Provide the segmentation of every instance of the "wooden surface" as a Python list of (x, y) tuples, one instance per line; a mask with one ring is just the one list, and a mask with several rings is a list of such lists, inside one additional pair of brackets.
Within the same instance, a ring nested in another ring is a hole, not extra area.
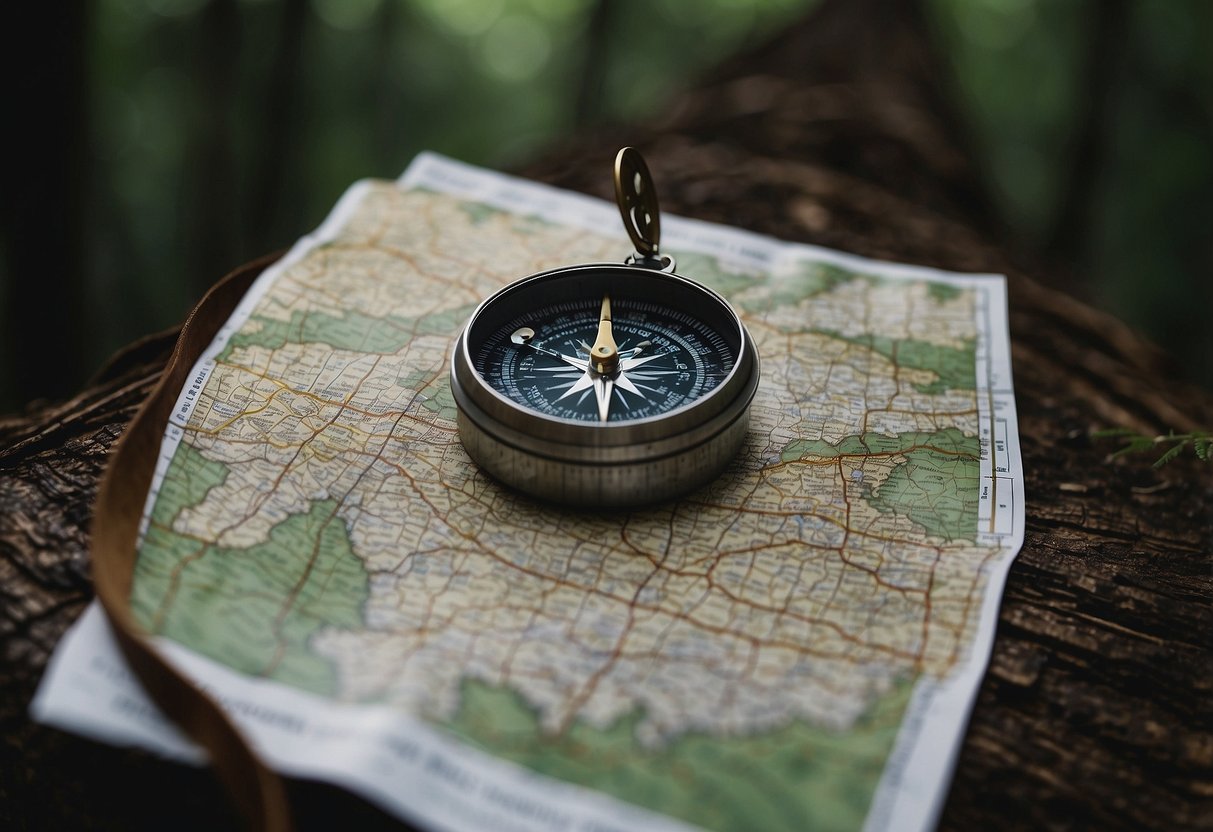
[[(736, 60), (677, 101), (661, 120), (629, 129), (596, 129), (555, 149), (523, 174), (608, 197), (610, 159), (621, 144), (638, 144), (659, 178), (665, 210), (875, 257), (960, 270), (1009, 274), (1014, 373), (1026, 474), (1027, 536), (1007, 583), (996, 641), (941, 822), (942, 829), (1213, 829), (1213, 468), (1187, 458), (1155, 472), (1147, 459), (1107, 460), (1111, 445), (1088, 439), (1089, 430), (1116, 424), (1154, 432), (1213, 424), (1213, 396), (1170, 379), (1165, 358), (1116, 321), (1046, 287), (1048, 275), (1012, 260), (978, 186), (938, 85), (942, 76), (912, 5), (878, 0), (838, 0), (764, 49)], [(155, 380), (173, 342), (171, 332), (131, 346), (73, 400), (0, 421), (0, 595), (0, 829), (223, 828), (235, 822), (210, 774), (76, 738), (29, 722), (26, 708), (54, 643), (90, 599), (87, 550), (90, 507), (109, 449)], [(331, 787), (295, 782), (291, 791), (304, 828), (326, 828), (339, 818), (352, 827), (391, 827), (388, 817)]]

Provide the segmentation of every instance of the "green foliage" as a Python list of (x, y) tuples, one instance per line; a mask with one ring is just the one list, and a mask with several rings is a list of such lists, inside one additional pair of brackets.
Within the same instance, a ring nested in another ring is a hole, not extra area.
[(1074, 273), (1090, 275), (1087, 287), (1096, 304), (1141, 329), (1181, 361), (1185, 376), (1213, 385), (1213, 328), (1206, 324), (1211, 284), (1196, 277), (1209, 274), (1208, 219), (1213, 202), (1213, 78), (1213, 61), (1208, 59), (1208, 33), (1213, 32), (1213, 3), (1189, 0), (1122, 3), (1076, 0), (927, 0), (938, 41), (952, 70), (953, 87), (974, 141), (976, 160), (1000, 212), (1022, 242), (1048, 250), (1057, 263), (1069, 258)]
[(1193, 451), (1198, 459), (1208, 462), (1213, 458), (1213, 432), (1200, 430), (1182, 434), (1177, 434), (1171, 431), (1164, 435), (1149, 436), (1127, 428), (1114, 428), (1092, 432), (1092, 437), (1100, 439), (1122, 439), (1122, 447), (1112, 454), (1113, 459), (1127, 454), (1153, 451), (1162, 446), (1168, 446), (1153, 464), (1154, 468), (1159, 468), (1180, 456), (1188, 445), (1192, 445)]
[[(76, 104), (89, 113), (80, 147), (86, 200), (50, 196), (85, 230), (77, 301), (90, 312), (81, 330), (82, 350), (61, 372), (80, 384), (98, 360), (136, 337), (178, 322), (208, 286), (235, 265), (289, 243), (319, 223), (348, 184), (363, 176), (395, 177), (422, 148), (496, 168), (520, 167), (552, 143), (601, 123), (636, 124), (662, 113), (671, 95), (738, 50), (758, 44), (819, 4), (814, 0), (329, 0), (214, 3), (203, 0), (101, 0), (86, 6), (86, 83)], [(1213, 62), (1206, 58), (1213, 3), (1191, 0), (1118, 4), (1087, 0), (926, 0), (924, 7), (946, 69), (940, 83), (954, 92), (974, 145), (975, 160), (1014, 236), (1037, 248), (1065, 239), (1071, 252), (1086, 252), (1076, 272), (1101, 276), (1090, 289), (1098, 303), (1143, 330), (1179, 358), (1188, 376), (1213, 385), (1213, 331), (1200, 317), (1209, 305), (1207, 227), (1213, 193)], [(30, 349), (61, 334), (29, 332), (0, 344), (0, 410), (16, 408), (35, 391), (22, 389), (14, 343)], [(1083, 156), (1080, 138), (1098, 99), (1099, 152)], [(16, 303), (11, 274), (0, 273), (0, 315)], [(1080, 207), (1078, 224), (1058, 229), (1068, 203)], [(950, 289), (932, 285), (931, 298), (943, 302)], [(16, 244), (16, 232), (0, 241), (0, 254)]]

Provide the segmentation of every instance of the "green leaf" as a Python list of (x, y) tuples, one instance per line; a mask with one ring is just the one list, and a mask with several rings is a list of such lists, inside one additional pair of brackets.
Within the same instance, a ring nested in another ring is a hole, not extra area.
[(1133, 452), (1140, 452), (1149, 450), (1153, 448), (1155, 444), (1153, 438), (1142, 436), (1134, 436), (1127, 439), (1123, 447), (1114, 454), (1117, 455)]
[(1094, 438), (1112, 438), (1134, 436), (1140, 435), (1137, 431), (1126, 428), (1108, 428), (1094, 431), (1089, 435)]
[(1153, 464), (1153, 468), (1159, 468), (1176, 458), (1187, 444), (1186, 440), (1174, 445), (1161, 455)]
[(1128, 454), (1149, 451), (1161, 445), (1170, 445), (1154, 463), (1154, 467), (1158, 468), (1177, 458), (1188, 444), (1192, 444), (1196, 456), (1203, 461), (1213, 461), (1213, 431), (1199, 430), (1188, 433), (1176, 433), (1172, 428), (1164, 435), (1148, 436), (1128, 428), (1110, 428), (1094, 431), (1090, 435), (1095, 438), (1109, 438), (1122, 440), (1122, 446), (1109, 456), (1114, 459)]
[(1197, 457), (1201, 460), (1206, 462), (1210, 461), (1210, 449), (1213, 444), (1213, 437), (1197, 437), (1194, 441), (1194, 450)]

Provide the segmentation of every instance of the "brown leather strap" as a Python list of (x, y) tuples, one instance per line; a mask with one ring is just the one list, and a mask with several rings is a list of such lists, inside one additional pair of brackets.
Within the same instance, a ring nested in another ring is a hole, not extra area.
[(151, 698), (169, 718), (208, 753), (217, 774), (252, 828), (278, 832), (292, 828), (283, 780), (262, 761), (215, 701), (172, 667), (133, 616), (129, 603), (135, 565), (138, 530), (169, 416), (193, 366), (259, 274), (279, 257), (275, 255), (259, 259), (231, 273), (214, 286), (189, 315), (158, 385), (130, 423), (115, 450), (103, 478), (95, 506), (91, 536), (93, 578), (97, 596), (108, 617), (127, 662)]

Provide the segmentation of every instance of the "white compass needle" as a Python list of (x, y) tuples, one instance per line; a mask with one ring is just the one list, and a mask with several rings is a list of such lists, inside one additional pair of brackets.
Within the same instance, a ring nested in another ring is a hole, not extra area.
[(598, 375), (593, 378), (593, 383), (597, 401), (600, 421), (605, 422), (608, 420), (610, 399), (613, 391), (614, 381), (609, 377)]

